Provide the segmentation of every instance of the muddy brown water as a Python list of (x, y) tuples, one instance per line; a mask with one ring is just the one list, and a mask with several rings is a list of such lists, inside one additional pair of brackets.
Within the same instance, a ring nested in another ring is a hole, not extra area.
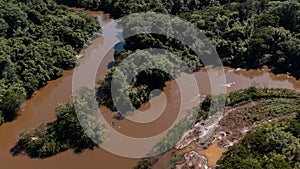
[[(217, 140), (206, 150), (201, 151), (196, 149), (196, 144), (197, 143), (193, 142), (182, 150), (177, 150), (173, 149), (173, 150), (167, 152), (161, 156), (159, 160), (153, 167), (153, 169), (167, 169), (173, 166), (169, 163), (171, 159), (175, 159), (174, 155), (176, 154), (176, 156), (185, 154), (186, 153), (193, 151), (195, 151), (199, 154), (205, 156), (205, 159), (206, 157), (208, 161), (207, 165), (210, 167), (211, 167), (215, 166), (217, 162), (220, 158), (221, 157), (223, 152), (227, 152), (225, 148), (218, 147), (218, 145), (219, 141)], [(182, 164), (185, 162), (184, 159), (183, 160), (178, 162), (177, 164)]]
[[(92, 151), (88, 150), (78, 155), (70, 151), (64, 152), (52, 157), (45, 159), (31, 159), (26, 156), (17, 156), (15, 157), (10, 154), (10, 149), (14, 146), (18, 139), (18, 135), (24, 130), (34, 128), (41, 124), (55, 120), (55, 108), (59, 103), (63, 103), (69, 100), (71, 96), (72, 80), (72, 70), (64, 72), (62, 77), (49, 82), (44, 88), (34, 93), (31, 99), (25, 101), (23, 109), (18, 113), (18, 117), (12, 122), (3, 124), (0, 128), (0, 159), (1, 169), (18, 169), (22, 168), (35, 169), (70, 169), (92, 169), (96, 168), (107, 169), (130, 169), (137, 164), (138, 159), (134, 159), (122, 157), (112, 154), (100, 148)], [(104, 107), (101, 107), (105, 118), (110, 125), (114, 120), (115, 124), (111, 127), (116, 127), (116, 130), (126, 135), (138, 137), (147, 137), (150, 135), (154, 135), (159, 133), (171, 125), (174, 120), (174, 112), (177, 112), (178, 106), (178, 88), (175, 82), (171, 81), (166, 83), (164, 90), (166, 96), (168, 100), (168, 104), (164, 113), (159, 118), (152, 122), (147, 124), (140, 124), (127, 120), (118, 121), (113, 118), (114, 114)], [(300, 90), (300, 82), (289, 76), (285, 75), (274, 75), (266, 68), (262, 70), (236, 70), (225, 67), (225, 72), (228, 84), (228, 91), (231, 91), (248, 87), (251, 85), (255, 85), (263, 87), (279, 87)], [(210, 94), (210, 85), (208, 75), (204, 69), (194, 74), (197, 79), (199, 85), (199, 89), (202, 94)], [(98, 76), (99, 80), (103, 78), (104, 74), (107, 70), (107, 65), (112, 59), (113, 51), (110, 51), (100, 66)], [(92, 50), (94, 45), (101, 45), (105, 39), (99, 37), (87, 50)], [(215, 156), (213, 152), (209, 152), (210, 154), (209, 158), (216, 159), (219, 153)], [(142, 106), (141, 110), (148, 109), (146, 104)], [(92, 15), (99, 15), (99, 12), (93, 12)], [(196, 101), (190, 105), (197, 104), (197, 99)], [(158, 96), (156, 101), (159, 102)], [(121, 126), (120, 128), (115, 126)]]
[[(35, 92), (32, 98), (26, 101), (22, 111), (20, 111), (17, 119), (10, 123), (0, 126), (0, 158), (1, 168), (6, 169), (16, 169), (23, 168), (38, 169), (42, 168), (47, 169), (65, 169), (69, 168), (80, 169), (84, 168), (87, 169), (97, 168), (128, 169), (132, 168), (139, 159), (132, 159), (120, 157), (112, 154), (101, 149), (97, 149), (93, 151), (86, 151), (78, 155), (76, 155), (71, 151), (61, 153), (56, 156), (42, 160), (38, 159), (31, 159), (25, 156), (21, 156), (13, 157), (9, 151), (17, 141), (19, 133), (24, 130), (34, 128), (40, 124), (45, 122), (49, 122), (55, 120), (55, 107), (60, 103), (67, 102), (71, 95), (72, 71), (65, 71), (62, 77), (56, 80), (48, 82), (48, 85), (37, 92)], [(236, 82), (227, 90), (231, 91), (247, 87), (254, 84), (262, 86), (277, 87), (282, 87), (299, 90), (300, 88), (300, 81), (297, 81), (293, 78), (286, 75), (272, 75), (267, 69), (263, 70), (252, 70), (248, 71), (242, 70), (235, 70), (226, 68), (226, 76), (228, 82)], [(122, 126), (122, 128), (117, 128), (118, 131), (127, 134), (142, 137), (146, 137), (152, 134), (156, 134), (156, 132), (165, 128), (173, 121), (168, 119), (169, 115), (165, 114), (154, 122), (147, 124), (136, 124), (128, 120), (118, 121), (112, 118), (114, 114), (107, 110), (103, 113), (107, 120), (115, 121), (117, 126)], [(209, 94), (209, 83), (206, 83), (208, 76), (205, 70), (195, 73), (195, 74), (200, 84), (200, 92), (204, 94)], [(172, 97), (176, 89), (172, 88), (173, 82), (168, 82), (163, 90), (168, 98), (176, 105), (176, 97)], [(176, 106), (170, 106), (165, 110), (168, 112), (176, 111)], [(211, 154), (208, 158), (216, 158), (220, 153)]]

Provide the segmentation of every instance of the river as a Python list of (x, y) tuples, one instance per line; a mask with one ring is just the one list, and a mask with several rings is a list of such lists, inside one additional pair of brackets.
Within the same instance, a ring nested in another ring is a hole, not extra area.
[[(71, 151), (64, 152), (50, 158), (44, 159), (31, 159), (26, 156), (17, 156), (15, 157), (10, 154), (10, 149), (14, 146), (18, 139), (19, 132), (37, 127), (40, 123), (46, 123), (55, 120), (55, 108), (57, 104), (66, 102), (70, 99), (72, 91), (72, 70), (64, 72), (62, 77), (49, 82), (44, 88), (34, 93), (31, 99), (25, 101), (23, 108), (18, 114), (17, 118), (12, 122), (3, 124), (0, 128), (0, 159), (1, 169), (18, 169), (22, 168), (39, 169), (70, 169), (92, 169), (96, 168), (111, 169), (130, 169), (137, 163), (138, 159), (126, 158), (114, 155), (100, 148), (92, 151), (88, 150), (80, 154), (75, 154)], [(146, 137), (157, 134), (163, 129), (171, 125), (174, 120), (167, 112), (177, 112), (178, 107), (176, 106), (178, 102), (177, 95), (175, 94), (178, 89), (174, 81), (166, 83), (164, 91), (169, 103), (164, 113), (157, 119), (153, 122), (146, 124), (138, 124), (128, 120), (116, 121), (113, 117), (114, 115), (104, 107), (101, 107), (105, 118), (110, 124), (113, 120), (116, 126), (121, 126), (115, 129), (124, 134), (137, 137)], [(242, 69), (235, 70), (230, 68), (225, 68), (225, 72), (228, 84), (222, 84), (228, 86), (228, 91), (231, 91), (248, 87), (251, 85), (255, 85), (263, 87), (282, 87), (291, 89), (300, 90), (300, 82), (287, 75), (275, 75), (269, 72), (267, 68), (260, 70), (251, 70), (247, 71)], [(210, 94), (210, 85), (207, 73), (204, 69), (194, 74), (199, 84), (199, 89), (202, 94)], [(112, 59), (113, 51), (110, 51), (100, 67), (102, 73), (97, 74), (99, 79), (103, 78), (103, 72), (107, 71), (107, 66)], [(94, 42), (86, 51), (93, 50), (94, 47), (102, 44), (107, 39), (97, 38)], [(144, 104), (141, 110), (147, 110), (147, 104)], [(159, 102), (160, 97), (156, 97), (156, 102)], [(97, 12), (92, 15), (99, 15)]]

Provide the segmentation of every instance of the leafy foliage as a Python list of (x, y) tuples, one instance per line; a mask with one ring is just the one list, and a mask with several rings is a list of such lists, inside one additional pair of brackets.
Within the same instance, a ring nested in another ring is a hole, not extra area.
[[(18, 142), (15, 147), (11, 149), (12, 155), (17, 155), (23, 152), (27, 153), (30, 157), (37, 158), (45, 158), (70, 149), (74, 149), (74, 152), (78, 153), (86, 149), (92, 149), (102, 142), (103, 136), (104, 131), (105, 133), (105, 126), (99, 121), (91, 119), (95, 116), (90, 115), (95, 111), (87, 104), (92, 104), (88, 98), (92, 98), (87, 90), (81, 90), (79, 94), (85, 94), (85, 96), (81, 95), (75, 99), (75, 105), (70, 102), (58, 106), (56, 110), (57, 114), (56, 113), (57, 120), (52, 123), (45, 125), (44, 124), (35, 129), (31, 131), (25, 131), (20, 134)], [(90, 97), (84, 97), (88, 95)], [(92, 136), (93, 140), (90, 140)], [(79, 119), (82, 120), (80, 123)], [(84, 125), (84, 128), (81, 126)], [(87, 120), (86, 122), (83, 120)], [(97, 143), (93, 141), (97, 141)]]
[(184, 154), (179, 154), (175, 156), (175, 157), (170, 160), (168, 165), (172, 166), (173, 165), (180, 162), (184, 159)]
[[(276, 121), (266, 124), (259, 128), (256, 132), (248, 134), (242, 141), (240, 145), (235, 145), (229, 148), (228, 152), (225, 153), (225, 157), (220, 161), (218, 163), (219, 166), (216, 168), (243, 168), (247, 169), (254, 168), (298, 168), (300, 163), (300, 139), (299, 135), (295, 135), (295, 131), (300, 129), (299, 126), (299, 121), (292, 119), (283, 119), (285, 120)], [(296, 125), (299, 128), (295, 128)]]
[[(295, 119), (284, 118), (284, 119), (266, 123), (259, 127), (258, 130), (247, 134), (240, 143), (229, 148), (229, 149), (224, 155), (223, 159), (218, 162), (218, 168), (243, 168), (247, 169), (254, 168), (299, 168), (300, 156), (300, 124), (299, 122), (300, 106), (299, 94), (291, 90), (283, 89), (257, 89), (252, 87), (247, 89), (233, 92), (228, 96), (235, 99), (233, 102), (229, 102), (230, 105), (236, 106), (240, 103), (254, 99), (257, 101), (253, 106), (245, 108), (245, 110), (241, 110), (239, 115), (238, 113), (235, 118), (242, 118), (243, 122), (247, 123), (251, 126), (256, 122), (261, 121), (264, 119), (281, 117), (285, 115), (297, 114)], [(227, 122), (232, 117), (228, 117), (229, 118), (222, 123)]]
[(150, 169), (152, 165), (151, 161), (147, 159), (142, 159), (144, 160), (139, 161), (137, 165), (131, 169)]
[(23, 0), (19, 1), (13, 0), (5, 0), (0, 2), (0, 96), (0, 118), (2, 122), (12, 120), (15, 113), (26, 97), (30, 97), (33, 92), (42, 87), (50, 80), (54, 79), (62, 75), (62, 70), (73, 68), (76, 60), (74, 56), (83, 46), (92, 33), (96, 31), (99, 27), (96, 21), (83, 12), (73, 10), (64, 6), (59, 5), (52, 0)]
[[(169, 1), (153, 0), (152, 1), (144, 0), (135, 1), (105, 0), (100, 1), (99, 4), (93, 6), (93, 0), (84, 0), (85, 4), (81, 3), (75, 3), (82, 7), (103, 10), (110, 13), (113, 17), (118, 18), (129, 14), (149, 11), (162, 12), (179, 16), (191, 22), (203, 31), (206, 35), (210, 37), (223, 61), (226, 66), (248, 68), (258, 68), (264, 65), (268, 65), (275, 73), (290, 73), (299, 79), (300, 56), (299, 49), (300, 43), (299, 34), (300, 28), (299, 24), (300, 4), (298, 0), (283, 0), (279, 1), (265, 0), (222, 0), (218, 1), (204, 0), (173, 0)], [(143, 42), (148, 45), (158, 44), (160, 47), (164, 47), (164, 37), (156, 35), (139, 35), (128, 40), (126, 50), (134, 51), (144, 45)], [(182, 50), (173, 44), (167, 48), (172, 52), (173, 49)]]
[(230, 93), (229, 94), (227, 100), (227, 105), (231, 106), (235, 105), (239, 103), (245, 102), (253, 100), (265, 99), (272, 98), (295, 98), (299, 96), (295, 91), (287, 89), (281, 89), (265, 88), (259, 89), (261, 88), (256, 88), (252, 86), (252, 87), (247, 88), (242, 90), (234, 91)]
[[(105, 103), (108, 107), (113, 108), (112, 95), (110, 92), (113, 84), (115, 95), (119, 97), (115, 100), (114, 104), (119, 106), (124, 105), (128, 105), (132, 103), (134, 107), (138, 107), (142, 104), (149, 100), (150, 96), (150, 92), (155, 89), (162, 89), (165, 81), (175, 78), (180, 70), (180, 62), (173, 58), (175, 60), (170, 59), (168, 54), (163, 52), (161, 53), (156, 53), (154, 57), (149, 51), (137, 51), (135, 57), (128, 58), (124, 64), (120, 67), (116, 67), (110, 70), (107, 74), (104, 81), (102, 81), (101, 86), (98, 91), (98, 97), (101, 103)], [(167, 69), (168, 73), (158, 69), (163, 67)], [(132, 75), (133, 79), (129, 79)], [(132, 111), (129, 108), (128, 111)], [(114, 81), (111, 80), (114, 78)]]
[(300, 111), (299, 107), (293, 105), (300, 103), (299, 97), (298, 93), (292, 90), (280, 88), (275, 89), (273, 88), (257, 88), (251, 85), (251, 87), (244, 89), (231, 92), (226, 95), (222, 94), (216, 95), (209, 95), (205, 98), (200, 107), (199, 112), (198, 118), (199, 118), (205, 115), (211, 115), (219, 111), (226, 106), (237, 106), (241, 104), (247, 103), (251, 101), (260, 101), (257, 106), (255, 106), (244, 112), (244, 117), (251, 121), (252, 117), (253, 118), (257, 119), (253, 121), (256, 121), (263, 118), (259, 115), (266, 116), (272, 116), (274, 117), (284, 115), (289, 113), (295, 111), (295, 112)]
[[(167, 13), (179, 16), (189, 21), (195, 25), (207, 35), (215, 47), (224, 65), (236, 68), (240, 67), (248, 69), (259, 68), (266, 65), (275, 73), (289, 73), (298, 78), (300, 74), (300, 51), (299, 53), (300, 42), (299, 21), (300, 5), (299, 1), (293, 0), (285, 1), (259, 0), (246, 0), (232, 1), (223, 0), (218, 2), (214, 1), (198, 0), (181, 0), (161, 1), (157, 0), (149, 1), (144, 0), (134, 1), (126, 1), (102, 0), (96, 9), (100, 9), (110, 13), (115, 18), (138, 12), (154, 11)], [(186, 63), (190, 67), (192, 71), (198, 71), (203, 64), (192, 50), (177, 40), (163, 35), (153, 34), (140, 34), (126, 39), (124, 49), (115, 53), (116, 67), (125, 58), (129, 55), (140, 49), (155, 48), (161, 48), (169, 51), (173, 53)], [(148, 94), (144, 92), (147, 88), (152, 89), (152, 84), (144, 84), (137, 87), (131, 95), (131, 99), (133, 100), (136, 107), (145, 102)], [(256, 99), (260, 93), (252, 93), (249, 88), (249, 93), (244, 93), (238, 97), (233, 97), (229, 104), (233, 104), (242, 100)], [(144, 18), (142, 17), (124, 25), (124, 31), (131, 31), (138, 24), (145, 22)], [(180, 32), (176, 32), (177, 24), (168, 26), (168, 28), (178, 34), (186, 34), (190, 35), (191, 39), (197, 35), (195, 33), (186, 31)], [(163, 29), (168, 22), (158, 17), (154, 22), (160, 21), (158, 29)], [(102, 103), (106, 102), (108, 105), (112, 105), (110, 98), (103, 97)], [(104, 83), (109, 86), (112, 72), (110, 72)], [(156, 77), (162, 85), (161, 88), (167, 79)], [(109, 91), (102, 90), (101, 97), (109, 93)], [(142, 79), (155, 79), (154, 77), (148, 77), (144, 74)], [(154, 30), (153, 26), (143, 29), (150, 30)]]

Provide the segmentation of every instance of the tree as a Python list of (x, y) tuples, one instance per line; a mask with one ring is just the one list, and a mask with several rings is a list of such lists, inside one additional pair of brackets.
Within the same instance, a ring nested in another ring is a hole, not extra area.
[(10, 1), (5, 0), (0, 5), (0, 79), (1, 104), (0, 106), (1, 116), (1, 121), (13, 118), (14, 111), (18, 111), (18, 106), (20, 106), (24, 100), (24, 90), (26, 94), (26, 97), (30, 97), (32, 93), (42, 87), (50, 80), (57, 78), (62, 75), (62, 70), (73, 68), (76, 62), (75, 53), (79, 52), (89, 37), (99, 28), (99, 24), (92, 17), (81, 11), (76, 11), (58, 4), (53, 0), (24, 0), (18, 1), (14, 0)]
[(299, 130), (294, 127), (300, 124), (299, 122), (292, 119), (283, 119), (283, 120), (267, 123), (262, 126), (256, 131), (252, 133), (247, 134), (245, 138), (241, 142), (241, 146), (235, 145), (230, 147), (228, 152), (225, 153), (225, 157), (217, 163), (221, 166), (216, 168), (252, 168), (254, 165), (254, 168), (287, 168), (291, 169), (296, 167), (299, 163), (300, 159), (300, 144), (299, 142), (300, 138), (292, 134), (294, 130)]
[(0, 111), (4, 120), (7, 121), (13, 120), (14, 116), (14, 113), (19, 110), (20, 105), (22, 104), (26, 97), (25, 89), (21, 86), (17, 84), (10, 86), (6, 89), (0, 89)]

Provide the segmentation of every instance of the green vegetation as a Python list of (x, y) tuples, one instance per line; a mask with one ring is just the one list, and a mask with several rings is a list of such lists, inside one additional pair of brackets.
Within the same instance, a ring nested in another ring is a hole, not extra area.
[(181, 154), (177, 155), (169, 161), (169, 162), (168, 166), (172, 166), (177, 163), (181, 162), (184, 158), (184, 154)]
[[(107, 74), (104, 81), (101, 82), (101, 86), (98, 91), (98, 97), (100, 103), (104, 103), (107, 107), (112, 108), (114, 104), (123, 105), (129, 105), (130, 101), (136, 109), (142, 104), (148, 101), (150, 92), (155, 89), (160, 89), (162, 90), (165, 85), (164, 82), (175, 78), (180, 69), (180, 62), (175, 60), (170, 61), (172, 58), (169, 60), (168, 54), (164, 53), (156, 53), (155, 57), (148, 51), (138, 51), (134, 54), (139, 57), (132, 57), (126, 60), (126, 65), (121, 67), (116, 67), (110, 70)], [(154, 67), (159, 68), (166, 67), (170, 74), (165, 73), (161, 70), (155, 69), (147, 69), (142, 71), (138, 71), (144, 67)], [(116, 99), (114, 103), (113, 103), (111, 91), (112, 85), (116, 89), (115, 94), (116, 95), (123, 99)], [(130, 75), (134, 75), (133, 80), (128, 79)], [(126, 93), (131, 100), (127, 100)], [(112, 83), (112, 78), (115, 77), (114, 83)], [(137, 72), (141, 72), (135, 76), (134, 76)], [(124, 96), (125, 98), (122, 98)]]
[(281, 98), (272, 98), (274, 99), (264, 100), (262, 101), (257, 103), (257, 105), (250, 108), (242, 112), (242, 116), (243, 116), (245, 121), (251, 124), (251, 123), (265, 119), (270, 117), (274, 118), (275, 117), (280, 117), (284, 115), (287, 115), (293, 112), (300, 112), (300, 108), (298, 105), (300, 104), (300, 100), (299, 98), (295, 99)]
[[(261, 1), (255, 0), (229, 1), (212, 1), (200, 0), (178, 1), (173, 0), (169, 1), (160, 1), (156, 0), (150, 1), (145, 0), (133, 1), (113, 1), (103, 0), (96, 6), (91, 7), (92, 1), (83, 1), (90, 5), (78, 4), (82, 7), (94, 9), (100, 9), (110, 13), (113, 17), (117, 18), (129, 14), (137, 12), (153, 11), (169, 13), (183, 18), (189, 21), (195, 25), (207, 35), (216, 49), (225, 66), (247, 68), (245, 69), (259, 68), (266, 64), (275, 73), (289, 73), (298, 78), (300, 74), (300, 55), (299, 51), (300, 41), (300, 29), (299, 25), (300, 2), (296, 0), (289, 0), (279, 1), (265, 0)], [(177, 40), (164, 35), (152, 34), (140, 34), (126, 39), (124, 49), (115, 53), (116, 67), (118, 67), (122, 60), (137, 50), (151, 48), (161, 48), (171, 52), (180, 59), (186, 62), (192, 71), (198, 71), (203, 64), (191, 49)], [(142, 78), (138, 79), (129, 92), (135, 108), (148, 101), (149, 91), (155, 87), (161, 89), (165, 81), (170, 80), (164, 73), (154, 73), (155, 76), (149, 72), (154, 72), (157, 70), (147, 70), (139, 75)], [(112, 75), (115, 69), (108, 73), (106, 78), (99, 90), (100, 102), (109, 107), (113, 106), (109, 91)], [(135, 26), (145, 21), (145, 18), (141, 17), (132, 22), (122, 25), (127, 32), (134, 31)], [(147, 29), (152, 30), (157, 24), (161, 25), (156, 29), (164, 29), (164, 24), (169, 22), (157, 17), (153, 22), (158, 22)], [(177, 27), (176, 23), (168, 27), (178, 35), (187, 34), (193, 39), (197, 35), (189, 32), (177, 32), (173, 27)], [(150, 79), (151, 83), (143, 83), (144, 79)], [(235, 104), (236, 100), (232, 100), (230, 104)], [(242, 100), (247, 98), (237, 98)]]
[(280, 88), (257, 88), (253, 86), (250, 87), (245, 89), (244, 89), (236, 91), (230, 92), (228, 96), (228, 98), (227, 105), (230, 106), (245, 102), (249, 101), (253, 101), (261, 99), (281, 98), (297, 98), (300, 96), (299, 95), (296, 91), (288, 89)]
[[(164, 12), (179, 16), (191, 22), (204, 32), (210, 39), (221, 57), (224, 65), (236, 68), (258, 68), (264, 65), (268, 66), (276, 73), (289, 73), (298, 78), (300, 74), (300, 26), (299, 22), (300, 6), (299, 0), (284, 0), (280, 1), (264, 0), (222, 0), (218, 1), (202, 0), (172, 0), (168, 1), (152, 0), (131, 0), (127, 1), (115, 0), (19, 0), (2, 0), (0, 6), (0, 123), (11, 120), (23, 101), (35, 91), (46, 84), (49, 80), (57, 78), (62, 74), (62, 70), (73, 68), (75, 64), (74, 56), (83, 46), (90, 35), (99, 28), (97, 23), (84, 13), (70, 9), (57, 3), (73, 6), (94, 9), (100, 9), (110, 13), (116, 18), (132, 13), (146, 11)], [(241, 115), (250, 123), (269, 117), (277, 117), (294, 112), (298, 112), (296, 119), (286, 119), (266, 124), (257, 131), (246, 136), (240, 144), (230, 148), (223, 160), (219, 162), (219, 168), (300, 168), (300, 153), (299, 133), (300, 129), (299, 96), (295, 92), (284, 89), (257, 89), (252, 87), (247, 89), (231, 93), (226, 96), (226, 106), (234, 106), (252, 101), (257, 101), (257, 105), (245, 110)], [(57, 118), (55, 122), (43, 125), (32, 131), (26, 131), (20, 135), (20, 140), (12, 150), (13, 154), (25, 153), (32, 157), (39, 158), (45, 158), (69, 149), (79, 152), (87, 148), (93, 148), (97, 145), (87, 136), (78, 120), (73, 102), (57, 107)], [(142, 34), (127, 38), (124, 50), (115, 53), (116, 67), (107, 74), (97, 93), (100, 103), (113, 108), (110, 90), (113, 72), (120, 71), (118, 66), (124, 58), (140, 49), (153, 48), (160, 48), (170, 51), (188, 64), (192, 71), (198, 71), (203, 65), (194, 52), (188, 47), (177, 40), (159, 34)], [(147, 69), (134, 78), (127, 91), (134, 106), (138, 107), (149, 99), (149, 92), (156, 88), (162, 89), (166, 81), (173, 79), (167, 73), (153, 69)], [(177, 124), (155, 148), (154, 152), (167, 150), (178, 141), (184, 132), (183, 128), (193, 125), (192, 120), (183, 120)], [(98, 133), (92, 138), (97, 138), (100, 144), (104, 126), (99, 123), (83, 123), (93, 129), (87, 133)], [(202, 105), (202, 109), (197, 110), (199, 116), (206, 115), (214, 97), (209, 96)], [(163, 61), (175, 71), (176, 65), (161, 58), (151, 62), (147, 62), (144, 66), (152, 65), (159, 66)], [(221, 95), (213, 106), (212, 111), (216, 112), (225, 97)], [(150, 162), (141, 162), (137, 168), (149, 168)], [(129, 28), (140, 22), (144, 21), (142, 17), (133, 23), (129, 23), (125, 26)], [(79, 106), (88, 107), (90, 100), (81, 100)], [(91, 118), (83, 110), (80, 115), (87, 119)], [(134, 68), (141, 65), (130, 65)], [(197, 36), (190, 33), (190, 37)], [(145, 57), (149, 53), (142, 53)], [(188, 32), (175, 32), (179, 34)], [(122, 80), (119, 85), (123, 85)]]
[(218, 162), (218, 168), (222, 169), (233, 168), (255, 169), (274, 168), (278, 168), (295, 169), (300, 167), (300, 137), (299, 133), (300, 129), (300, 121), (296, 119), (285, 119), (277, 121), (267, 123), (262, 126), (255, 132), (249, 134), (243, 139), (239, 145), (235, 145), (229, 148), (228, 152), (225, 153), (225, 157)]
[[(232, 137), (236, 138), (240, 137), (240, 131), (246, 126), (251, 128), (256, 126), (258, 122), (263, 122), (269, 119), (275, 119), (275, 121), (266, 123), (259, 127), (257, 131), (253, 131), (245, 136), (240, 143), (229, 148), (228, 152), (225, 153), (223, 159), (218, 162), (218, 168), (242, 168), (247, 169), (268, 168), (299, 168), (300, 156), (300, 137), (299, 133), (300, 122), (299, 118), (300, 114), (300, 95), (294, 91), (285, 89), (260, 89), (252, 87), (246, 89), (232, 92), (227, 95), (227, 105), (236, 107), (238, 111), (233, 111), (222, 119), (220, 125), (225, 127), (229, 131), (233, 133)], [(297, 114), (296, 119), (290, 119), (296, 112)], [(276, 120), (277, 118), (282, 120)]]
[(151, 169), (151, 167), (153, 163), (150, 159), (144, 159), (140, 161), (139, 161), (137, 165), (131, 169)]
[(0, 122), (10, 121), (14, 119), (15, 113), (26, 98), (30, 97), (33, 92), (42, 87), (50, 80), (54, 79), (62, 75), (62, 70), (73, 68), (76, 61), (75, 54), (80, 51), (89, 37), (99, 28), (99, 24), (84, 12), (73, 10), (63, 5), (59, 5), (52, 0), (4, 0), (0, 2)]
[[(150, 11), (161, 12), (177, 15), (190, 21), (203, 31), (206, 35), (210, 37), (224, 63), (226, 66), (248, 68), (258, 68), (264, 65), (268, 65), (275, 73), (290, 73), (299, 79), (300, 55), (298, 50), (300, 43), (299, 35), (300, 31), (299, 21), (300, 3), (298, 0), (284, 0), (280, 1), (266, 0), (223, 0), (219, 1), (203, 0), (188, 0), (182, 1), (174, 0), (166, 1), (154, 0), (150, 1), (146, 0), (141, 0), (137, 1), (133, 0), (126, 1), (116, 0), (102, 0), (97, 3), (93, 0), (87, 0), (83, 1), (77, 0), (72, 1), (58, 0), (60, 3), (67, 4), (71, 2), (78, 6), (93, 9), (99, 9), (110, 13), (113, 17), (118, 18), (133, 13)], [(134, 51), (143, 47), (157, 44), (162, 47), (164, 36), (154, 35), (139, 35), (129, 39), (124, 49)], [(171, 44), (171, 47), (180, 50), (177, 45)]]
[[(74, 152), (78, 153), (86, 149), (92, 149), (102, 142), (103, 136), (103, 132), (105, 132), (105, 126), (94, 118), (93, 114), (95, 111), (90, 104), (92, 103), (91, 98), (91, 91), (87, 90), (80, 90), (79, 96), (76, 96), (74, 103), (69, 102), (65, 104), (59, 105), (56, 110), (56, 115), (57, 119), (53, 122), (48, 124), (44, 124), (40, 125), (37, 129), (22, 132), (19, 137), (19, 140), (15, 147), (10, 150), (13, 155), (17, 155), (21, 153), (25, 153), (34, 158), (45, 158), (70, 149), (74, 149)], [(81, 120), (79, 123), (79, 119)]]
[[(226, 106), (231, 108), (234, 107), (237, 111), (229, 111), (220, 122), (221, 130), (230, 132), (228, 138), (237, 139), (241, 137), (241, 131), (244, 127), (252, 129), (256, 129), (255, 125), (268, 121), (268, 119), (274, 119), (274, 121), (266, 123), (255, 132), (255, 131), (247, 135), (240, 143), (229, 148), (228, 152), (226, 152), (223, 159), (218, 162), (219, 166), (218, 168), (243, 168), (248, 169), (253, 168), (275, 168), (299, 168), (300, 156), (300, 95), (293, 90), (283, 89), (261, 88), (250, 87), (245, 89), (231, 92), (226, 95)], [(205, 100), (200, 106), (200, 107), (194, 110), (198, 112), (197, 119), (206, 119), (210, 110), (209, 108), (212, 102), (212, 98), (215, 98), (215, 104), (221, 103), (219, 101), (225, 98), (225, 95), (219, 95), (217, 96), (207, 96)], [(177, 140), (176, 135), (181, 133), (179, 128), (174, 127), (171, 133), (166, 136), (159, 145), (163, 150), (164, 146), (167, 146), (172, 142), (168, 140)], [(174, 166), (176, 163), (181, 162), (182, 156), (178, 156), (169, 160), (170, 165)], [(213, 106), (212, 111), (218, 110), (219, 106)], [(189, 121), (183, 121), (178, 123), (179, 126)], [(151, 168), (155, 163), (152, 163), (147, 167)]]
[(229, 97), (224, 94), (220, 94), (218, 95), (208, 95), (204, 100), (201, 105), (201, 111), (199, 111), (200, 113), (198, 115), (199, 118), (203, 116), (204, 115), (212, 115), (221, 110), (226, 106), (226, 97)]
[[(296, 92), (292, 90), (287, 89), (261, 88), (251, 87), (236, 91), (231, 92), (226, 95), (223, 94), (215, 96), (207, 96), (200, 106), (188, 112), (190, 116), (178, 122), (157, 145), (153, 148), (152, 154), (157, 154), (157, 152), (164, 152), (172, 148), (181, 138), (184, 133), (194, 125), (195, 119), (200, 120), (205, 119), (223, 108), (222, 103), (224, 103), (224, 99), (226, 99), (225, 104), (223, 106), (241, 108), (238, 114), (232, 114), (224, 117), (220, 122), (220, 126), (228, 126), (228, 127), (232, 124), (234, 128), (236, 123), (240, 123), (244, 124), (248, 126), (253, 126), (255, 122), (264, 121), (271, 118), (278, 118), (282, 117), (286, 115), (290, 115), (296, 112), (300, 112), (300, 95)], [(300, 117), (300, 113), (297, 116), (298, 120)], [(242, 107), (247, 104), (249, 106)], [(253, 105), (249, 103), (254, 103)], [(210, 110), (211, 104), (212, 106)]]
[[(202, 103), (198, 115), (198, 119), (209, 114), (211, 115), (215, 113), (223, 108), (223, 106), (238, 106), (247, 103), (251, 101), (261, 101), (258, 106), (249, 110), (250, 117), (254, 115), (252, 114), (256, 112), (258, 113), (260, 112), (266, 115), (271, 115), (271, 114), (275, 116), (276, 112), (277, 111), (281, 112), (282, 109), (287, 112), (291, 112), (295, 107), (292, 105), (300, 103), (299, 94), (293, 90), (285, 89), (277, 88), (279, 89), (269, 88), (257, 88), (251, 85), (251, 87), (244, 89), (236, 91), (231, 92), (226, 95), (222, 94), (214, 96), (210, 95), (207, 96)], [(248, 116), (246, 112), (244, 117)], [(283, 115), (282, 113), (277, 115)]]
[(230, 92), (227, 99), (227, 103), (225, 103), (229, 106), (232, 106), (241, 103), (255, 100), (273, 98), (296, 98), (300, 95), (298, 93), (292, 90), (287, 89), (283, 89), (265, 88), (260, 88), (250, 87), (242, 90)]

